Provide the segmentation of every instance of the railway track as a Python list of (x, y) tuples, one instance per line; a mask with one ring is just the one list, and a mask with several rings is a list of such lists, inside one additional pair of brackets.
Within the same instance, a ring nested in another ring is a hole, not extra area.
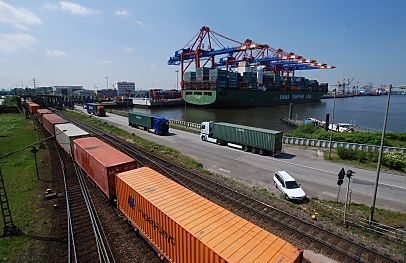
[(84, 176), (81, 170), (72, 160), (69, 156), (59, 150), (58, 145), (55, 144), (62, 168), (66, 202), (67, 228), (68, 237), (67, 246), (67, 262), (101, 262), (106, 263), (115, 262), (114, 258), (92, 202), (92, 199), (89, 193)]
[(341, 236), (320, 226), (308, 221), (302, 219), (270, 205), (262, 202), (228, 187), (206, 176), (184, 168), (174, 163), (169, 162), (151, 153), (127, 144), (123, 140), (110, 135), (94, 127), (69, 117), (63, 116), (67, 119), (78, 126), (99, 137), (137, 160), (141, 165), (150, 167), (162, 173), (188, 188), (200, 193), (215, 197), (226, 203), (255, 215), (260, 215), (261, 218), (270, 222), (286, 234), (302, 243), (311, 244), (324, 250), (331, 256), (333, 256), (342, 262), (398, 262), (389, 255), (386, 255), (367, 247), (352, 240)]

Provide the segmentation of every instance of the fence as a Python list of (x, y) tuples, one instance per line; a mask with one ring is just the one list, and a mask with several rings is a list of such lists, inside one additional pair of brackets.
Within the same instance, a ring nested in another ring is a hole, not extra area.
[[(303, 138), (291, 137), (283, 136), (283, 143), (288, 144), (307, 146), (317, 147), (322, 148), (329, 148), (330, 141), (326, 140), (311, 139)], [(375, 145), (360, 144), (354, 143), (342, 142), (332, 141), (330, 147), (335, 148), (341, 147), (364, 151), (371, 151), (378, 152), (381, 146)], [(182, 126), (191, 128), (197, 130), (201, 130), (201, 125), (196, 123), (182, 121), (176, 120), (170, 120), (170, 123), (176, 124)], [(383, 149), (384, 151), (393, 152), (399, 152), (406, 153), (406, 148), (384, 146)]]

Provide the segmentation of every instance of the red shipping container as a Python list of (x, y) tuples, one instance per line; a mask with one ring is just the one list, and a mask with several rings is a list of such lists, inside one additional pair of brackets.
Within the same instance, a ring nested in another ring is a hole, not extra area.
[(87, 137), (73, 140), (73, 154), (75, 162), (81, 167), (96, 184), (107, 196), (109, 198), (113, 198), (116, 196), (115, 185), (115, 178), (116, 174), (137, 168), (135, 160), (102, 141), (94, 137)]
[(38, 109), (36, 112), (36, 116), (39, 122), (42, 123), (42, 116), (45, 114), (51, 114), (52, 112), (50, 110), (46, 109)]
[(58, 124), (67, 123), (69, 122), (56, 114), (46, 114), (42, 116), (42, 123), (44, 127), (51, 135), (55, 135), (55, 130), (54, 125)]

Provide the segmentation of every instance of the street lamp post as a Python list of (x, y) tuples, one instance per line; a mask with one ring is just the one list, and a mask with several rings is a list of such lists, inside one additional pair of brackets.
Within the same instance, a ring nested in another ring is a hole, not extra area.
[(389, 86), (389, 90), (386, 108), (384, 120), (383, 129), (381, 137), (380, 151), (379, 152), (377, 168), (377, 173), (375, 182), (374, 187), (374, 192), (372, 200), (372, 203), (370, 211), (369, 223), (372, 224), (374, 215), (375, 206), (376, 202), (376, 198), (378, 187), (380, 172), (382, 158), (383, 152), (384, 138), (386, 129), (387, 121), (387, 117), (389, 108), (390, 100), (390, 96), (392, 88), (392, 85)]
[(334, 89), (334, 94), (333, 105), (332, 120), (330, 132), (329, 147), (328, 159), (331, 159), (331, 153), (332, 135), (334, 122), (335, 106), (336, 93), (336, 89)]

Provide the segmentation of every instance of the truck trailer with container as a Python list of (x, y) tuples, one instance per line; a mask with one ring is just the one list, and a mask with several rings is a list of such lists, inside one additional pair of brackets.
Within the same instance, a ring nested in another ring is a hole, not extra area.
[(104, 106), (98, 103), (87, 103), (86, 106), (87, 111), (89, 114), (93, 114), (100, 117), (106, 117), (106, 112)]
[(130, 127), (131, 126), (136, 128), (140, 127), (147, 131), (152, 132), (159, 135), (167, 135), (169, 132), (169, 121), (164, 117), (159, 117), (137, 112), (129, 112), (128, 117)]
[(262, 155), (276, 155), (280, 153), (282, 149), (282, 142), (283, 132), (266, 129), (234, 124), (228, 123), (208, 121), (208, 122), (201, 122), (201, 133), (200, 135), (202, 140), (222, 145), (227, 145), (239, 148), (245, 151), (250, 151), (253, 153), (258, 153)]

